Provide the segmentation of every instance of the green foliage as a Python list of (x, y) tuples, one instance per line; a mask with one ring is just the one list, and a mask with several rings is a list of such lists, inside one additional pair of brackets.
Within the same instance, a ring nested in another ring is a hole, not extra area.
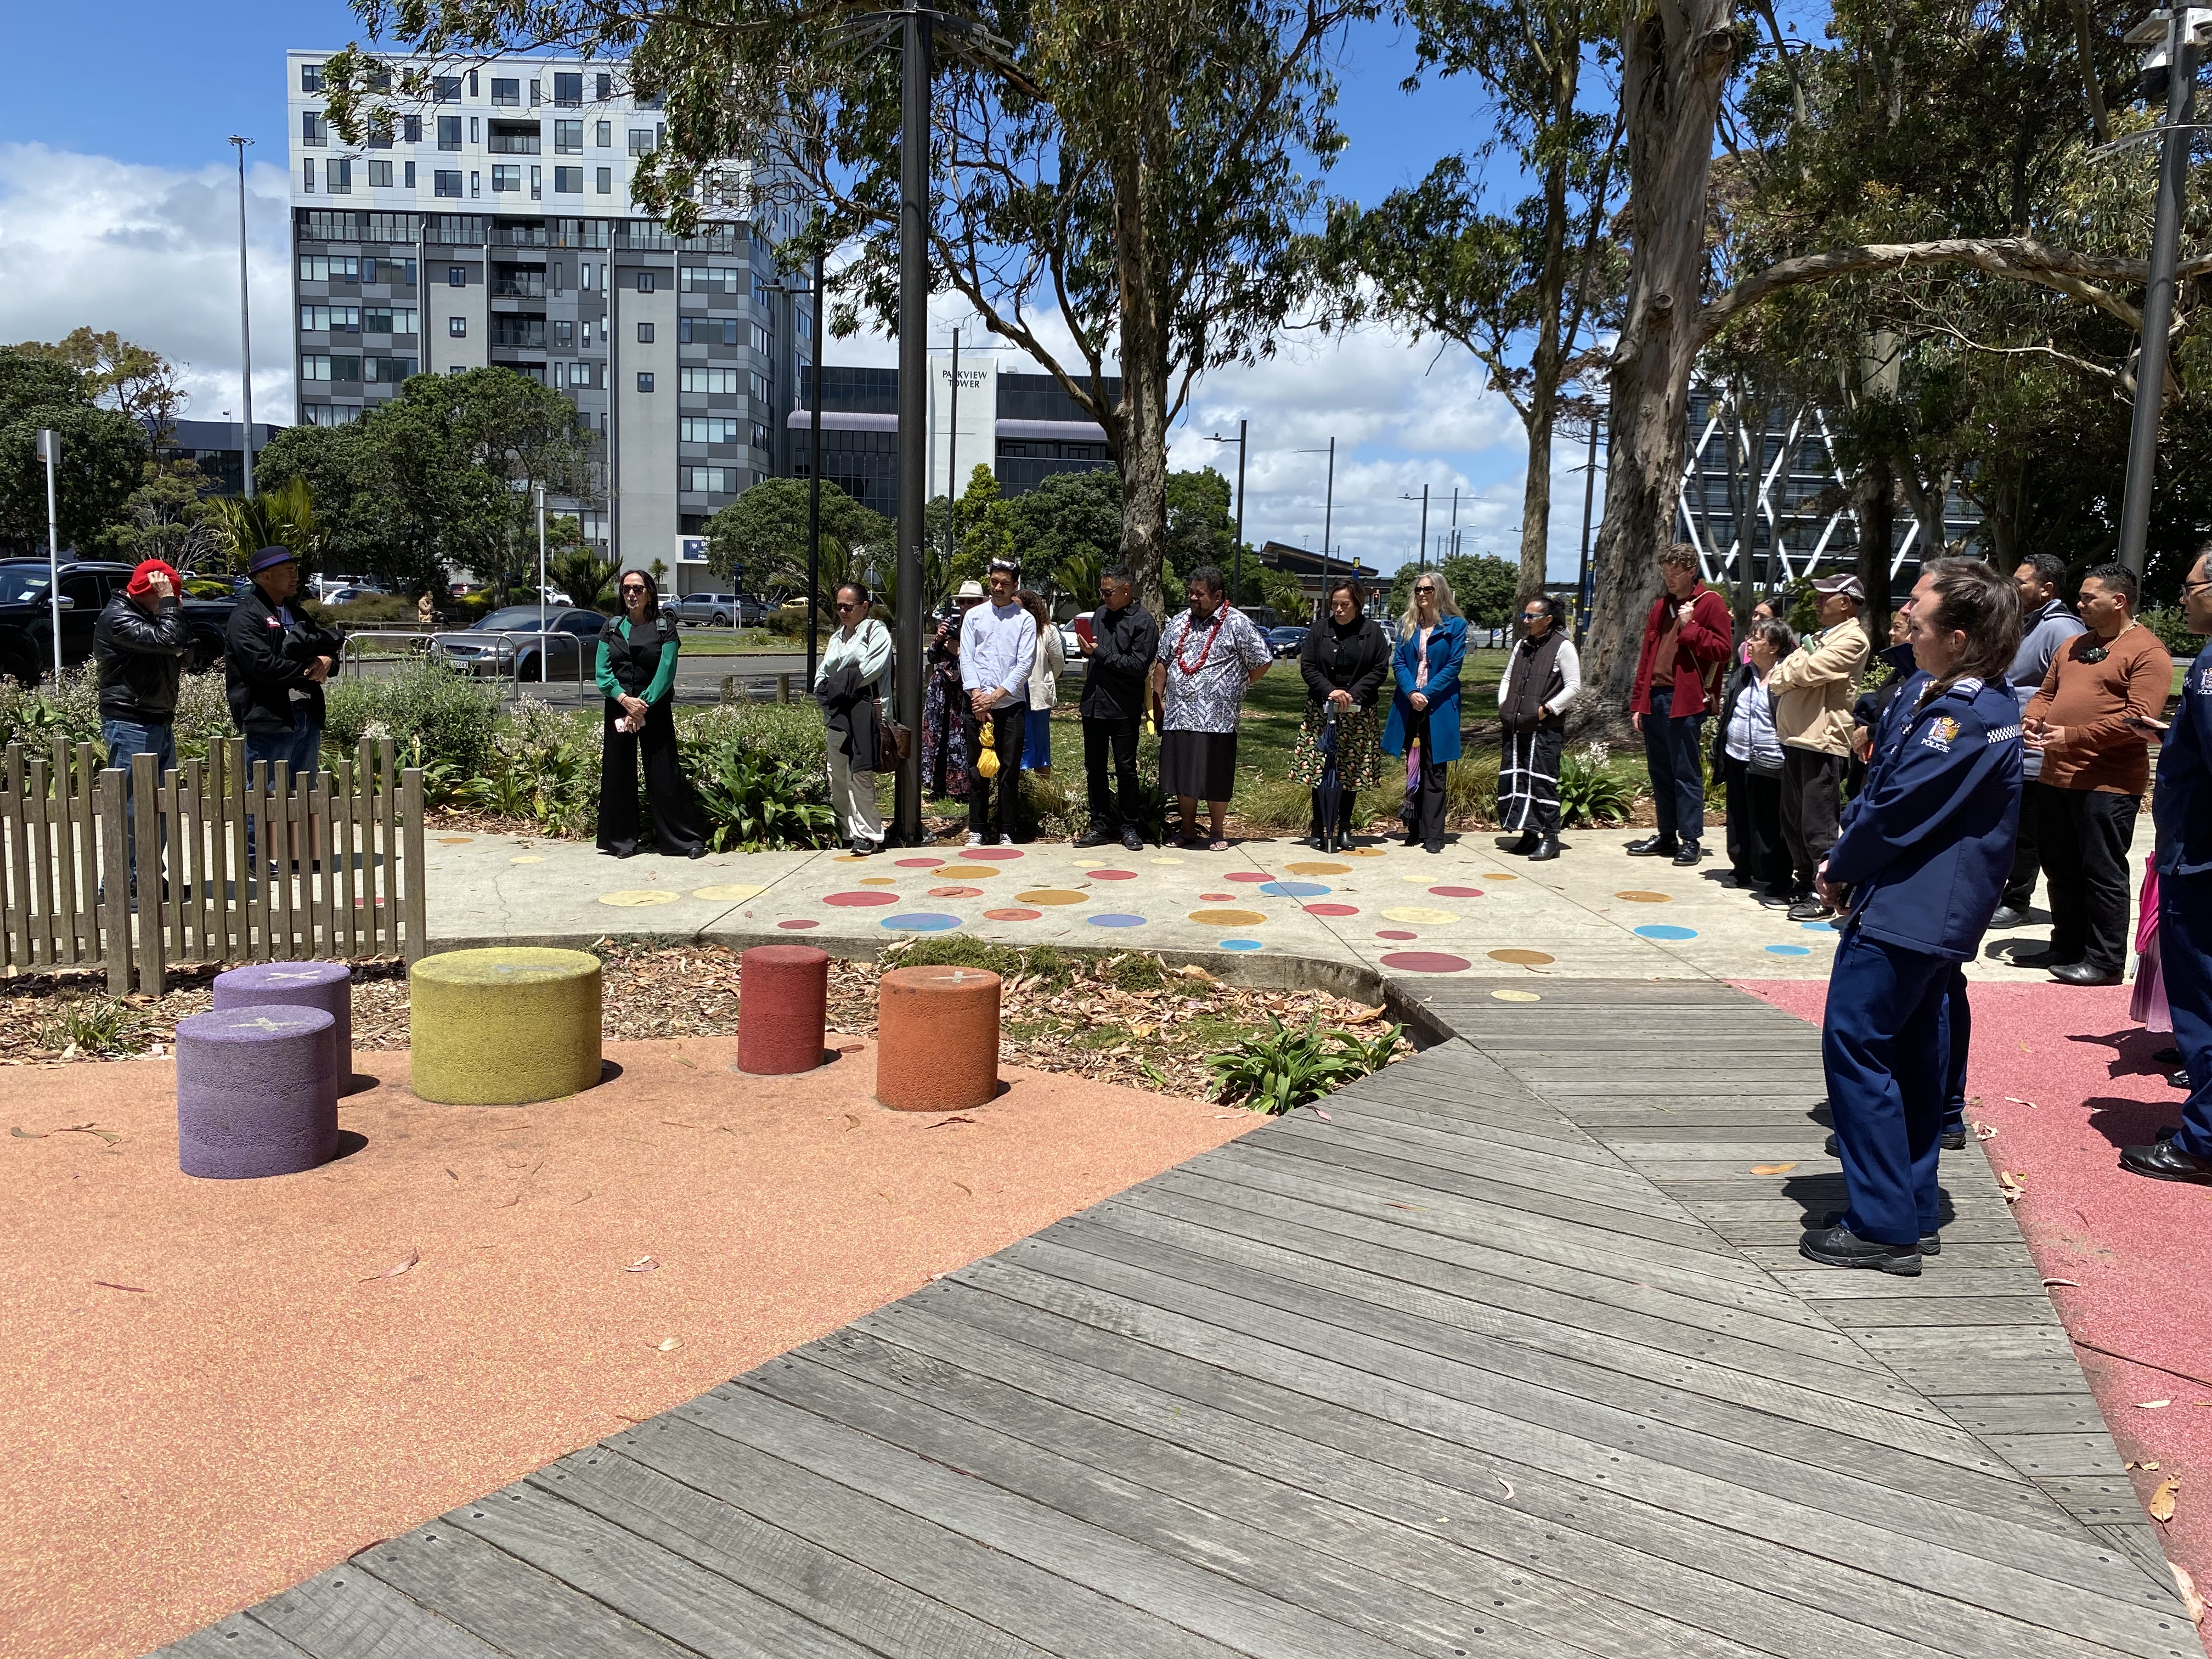
[(327, 690), (325, 734), (325, 752), (350, 752), (361, 739), (390, 738), (396, 742), (403, 765), (448, 767), (455, 781), (482, 775), (491, 760), (499, 702), (495, 689), (428, 660), (414, 660), (391, 672), (372, 676), (346, 674), (333, 678)]
[(191, 462), (160, 463), (147, 461), (142, 483), (121, 506), (118, 520), (106, 529), (100, 549), (105, 555), (134, 562), (160, 557), (181, 572), (221, 568), (226, 544), (220, 507), (208, 496), (213, 483)]
[(1569, 826), (1613, 824), (1626, 821), (1637, 793), (1634, 780), (1611, 760), (1606, 745), (1594, 744), (1562, 753), (1559, 781), (1562, 825)]
[(301, 560), (303, 581), (322, 568), (325, 536), (318, 517), (312, 489), (304, 478), (296, 477), (264, 483), (258, 480), (255, 497), (221, 497), (216, 501), (233, 572), (244, 574), (254, 552), (265, 546), (282, 545), (289, 548)]
[(958, 933), (931, 936), (916, 936), (896, 944), (884, 952), (884, 960), (898, 966), (951, 966), (999, 974), (1006, 983), (1033, 977), (1038, 987), (1061, 989), (1083, 973), (1084, 959), (1049, 945), (1024, 949), (993, 945)]
[(2177, 662), (2191, 659), (2205, 648), (2205, 636), (2192, 633), (2187, 626), (2185, 609), (2179, 604), (2159, 608), (2143, 613), (2140, 619), (2145, 627), (2150, 629)]
[(823, 732), (818, 712), (810, 704), (732, 704), (702, 710), (678, 725), (680, 761), (708, 815), (713, 849), (764, 850), (833, 845), (837, 836), (834, 812), (829, 805)]
[(458, 805), (504, 817), (528, 820), (550, 835), (580, 838), (592, 834), (596, 821), (600, 776), (598, 730), (586, 714), (559, 712), (532, 699), (522, 698), (494, 733), (489, 763), (477, 775), (441, 774), (441, 793)]
[(143, 482), (149, 447), (144, 432), (126, 414), (93, 404), (79, 371), (61, 361), (20, 349), (0, 349), (0, 552), (42, 555), (47, 544), (46, 469), (36, 455), (35, 434), (41, 427), (56, 430), (61, 441), (55, 498), (62, 545), (93, 549), (123, 516), (124, 504)]
[[(1455, 555), (1436, 565), (1453, 589), (1454, 598), (1470, 628), (1485, 629), (1509, 626), (1516, 617), (1516, 602), (1520, 574), (1518, 564), (1492, 555)], [(1417, 566), (1412, 562), (1401, 567), (1394, 577), (1389, 599), (1389, 615), (1401, 617), (1410, 602)]]
[(617, 585), (620, 571), (615, 561), (601, 558), (589, 548), (573, 547), (552, 555), (548, 562), (549, 584), (564, 593), (579, 606), (614, 614), (618, 605)]
[(1322, 1031), (1316, 1017), (1302, 1030), (1293, 1030), (1271, 1016), (1272, 1033), (1251, 1038), (1241, 1048), (1209, 1056), (1207, 1063), (1217, 1077), (1217, 1098), (1242, 1103), (1254, 1110), (1278, 1115), (1320, 1098), (1389, 1064), (1402, 1036), (1403, 1026), (1395, 1024), (1371, 1040), (1340, 1029)]
[(57, 735), (72, 743), (100, 741), (96, 676), (89, 663), (64, 672), (58, 687), (49, 682), (41, 688), (28, 688), (0, 675), (0, 747), (11, 741), (21, 741), (27, 747), (47, 747)]
[(142, 1053), (151, 1040), (151, 1016), (118, 998), (94, 995), (64, 1000), (55, 1015), (35, 1029), (33, 1042), (40, 1048), (124, 1059)]
[(1122, 491), (1119, 471), (1109, 469), (1049, 474), (1037, 487), (1005, 504), (1026, 579), (1049, 578), (1063, 592), (1081, 593), (1074, 582), (1060, 576), (1064, 566), (1071, 577), (1088, 574), (1091, 591), (1095, 593), (1096, 572), (1120, 561), (1122, 533)]
[[(708, 563), (716, 574), (728, 578), (735, 590), (771, 603), (806, 592), (809, 482), (797, 479), (769, 479), (750, 488), (708, 520)], [(861, 579), (872, 562), (883, 569), (895, 563), (895, 528), (886, 518), (854, 501), (826, 477), (820, 484), (820, 536), (816, 560), (824, 600), (840, 581)]]
[(167, 433), (185, 402), (174, 367), (157, 353), (121, 339), (115, 331), (97, 331), (82, 325), (58, 343), (24, 342), (15, 349), (64, 365), (77, 375), (80, 392), (88, 402), (122, 414), (142, 430)]
[(368, 593), (356, 598), (346, 603), (318, 607), (330, 621), (346, 629), (387, 629), (415, 623), (418, 611), (414, 601), (394, 594)]

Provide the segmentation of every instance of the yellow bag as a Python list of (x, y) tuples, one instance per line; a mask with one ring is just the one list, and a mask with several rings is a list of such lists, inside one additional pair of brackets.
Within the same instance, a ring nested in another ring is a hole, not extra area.
[(995, 751), (994, 726), (988, 720), (979, 722), (979, 737), (981, 751), (976, 761), (975, 769), (979, 775), (988, 781), (997, 776), (1000, 769), (1000, 761)]

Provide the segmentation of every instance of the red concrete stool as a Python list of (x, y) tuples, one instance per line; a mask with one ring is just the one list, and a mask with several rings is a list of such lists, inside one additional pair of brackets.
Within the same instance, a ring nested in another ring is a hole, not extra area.
[(896, 969), (879, 979), (878, 1038), (876, 1099), (894, 1110), (954, 1111), (985, 1103), (997, 1095), (1001, 981), (996, 973), (945, 965)]
[(775, 944), (746, 949), (740, 957), (740, 1006), (738, 1070), (749, 1074), (775, 1075), (803, 1073), (822, 1065), (825, 1043), (829, 955), (819, 948)]

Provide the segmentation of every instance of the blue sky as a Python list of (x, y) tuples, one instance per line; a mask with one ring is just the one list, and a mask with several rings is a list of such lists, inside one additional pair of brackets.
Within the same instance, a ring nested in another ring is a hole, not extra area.
[[(187, 363), (193, 413), (217, 418), (236, 403), (234, 200), (222, 190), (233, 131), (252, 137), (257, 413), (289, 408), (283, 220), (285, 118), (281, 54), (288, 46), (336, 46), (360, 36), (359, 20), (332, 0), (238, 0), (217, 11), (116, 0), (110, 4), (19, 7), (9, 32), (15, 62), (61, 66), (61, 74), (20, 76), (0, 107), (0, 339), (55, 337), (82, 322), (118, 329)], [(1180, 466), (1234, 455), (1191, 435), (1252, 422), (1248, 536), (1319, 544), (1325, 457), (1306, 453), (1339, 440), (1334, 520), (1341, 548), (1389, 569), (1414, 551), (1419, 505), (1399, 499), (1431, 485), (1433, 533), (1455, 485), (1471, 550), (1514, 552), (1525, 455), (1518, 425), (1464, 352), (1370, 331), (1344, 343), (1295, 342), (1259, 369), (1218, 374), (1201, 388), (1174, 460)], [(1389, 25), (1364, 27), (1346, 43), (1340, 112), (1350, 148), (1327, 181), (1332, 191), (1370, 202), (1419, 177), (1440, 155), (1478, 142), (1483, 125), (1478, 97), (1465, 83), (1432, 82), (1409, 97), (1397, 88), (1413, 63), (1409, 36)], [(1554, 456), (1553, 572), (1571, 574), (1579, 522), (1580, 483), (1563, 471), (1580, 456)], [(889, 343), (861, 340), (843, 356), (874, 362)], [(118, 248), (156, 252), (169, 265), (114, 256)]]

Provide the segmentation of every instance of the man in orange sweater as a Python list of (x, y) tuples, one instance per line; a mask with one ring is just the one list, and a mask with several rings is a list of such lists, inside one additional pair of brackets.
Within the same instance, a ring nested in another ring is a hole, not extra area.
[(2079, 615), (2088, 630), (2063, 642), (2022, 717), (2026, 742), (2040, 754), (2045, 811), (2037, 825), (2054, 924), (2047, 953), (2014, 957), (2016, 965), (2046, 967), (2062, 982), (2086, 986), (2118, 984), (2124, 964), (2131, 893), (2129, 854), (2148, 772), (2147, 739), (2135, 722), (2160, 716), (2172, 688), (2172, 662), (2165, 647), (2134, 616), (2140, 592), (2137, 577), (2118, 563), (2093, 568), (2081, 581)]

